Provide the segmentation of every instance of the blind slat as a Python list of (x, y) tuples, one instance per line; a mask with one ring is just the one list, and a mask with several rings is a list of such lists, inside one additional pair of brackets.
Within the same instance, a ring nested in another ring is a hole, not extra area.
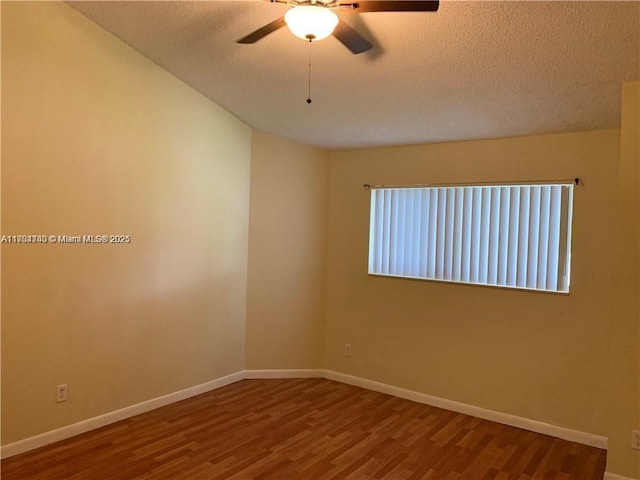
[(401, 275), (404, 273), (405, 257), (405, 237), (407, 233), (406, 228), (406, 196), (404, 191), (399, 191), (397, 194), (397, 205), (398, 227), (397, 237), (396, 256), (396, 274)]
[(511, 188), (511, 205), (510, 209), (511, 213), (510, 220), (509, 243), (508, 252), (508, 263), (507, 286), (515, 287), (517, 283), (518, 261), (518, 237), (520, 225), (520, 188)]
[(536, 288), (541, 289), (545, 289), (547, 284), (547, 260), (549, 252), (549, 235), (550, 213), (550, 201), (551, 187), (545, 186), (541, 188), (540, 209), (540, 222), (538, 248), (539, 253), (538, 258), (538, 274)]
[(454, 224), (453, 268), (452, 277), (453, 281), (460, 281), (462, 273), (462, 254), (463, 232), (463, 228), (464, 188), (455, 188), (455, 201)]
[(444, 271), (445, 238), (446, 220), (446, 205), (447, 201), (445, 189), (438, 188), (437, 191), (438, 200), (436, 244), (436, 258), (435, 279), (443, 279)]
[(470, 269), (471, 281), (475, 283), (479, 283), (480, 257), (481, 229), (480, 225), (482, 218), (482, 188), (478, 187), (473, 189), (471, 234), (471, 262)]
[(429, 202), (430, 204), (428, 234), (428, 250), (427, 271), (428, 278), (435, 278), (436, 268), (436, 253), (437, 223), (438, 201), (437, 189), (429, 189), (430, 198)]
[(558, 258), (560, 238), (561, 204), (561, 189), (558, 187), (552, 187), (550, 203), (549, 240), (549, 251), (547, 265), (547, 289), (557, 290), (558, 282), (558, 274), (559, 258)]
[(428, 189), (420, 189), (420, 195), (422, 219), (421, 224), (420, 233), (421, 255), (419, 263), (418, 274), (419, 277), (427, 278), (428, 245), (428, 237), (429, 215), (430, 208), (429, 203), (430, 196)]
[(417, 189), (412, 190), (413, 212), (412, 251), (411, 275), (417, 277), (420, 261), (420, 245), (421, 223), (421, 203), (420, 190)]
[(480, 245), (478, 269), (478, 281), (481, 283), (488, 283), (489, 250), (491, 211), (492, 193), (490, 188), (481, 188), (482, 196), (482, 203), (480, 227)]
[(510, 211), (511, 187), (501, 187), (500, 221), (499, 226), (499, 237), (498, 254), (499, 258), (498, 263), (498, 270), (497, 285), (507, 285), (507, 280), (509, 245), (509, 232), (510, 226), (509, 222), (510, 216)]
[(446, 280), (452, 280), (454, 248), (454, 230), (455, 220), (454, 216), (455, 210), (455, 189), (451, 188), (444, 189), (446, 200), (446, 220), (444, 246), (444, 269), (443, 278)]
[(462, 247), (461, 270), (461, 279), (463, 282), (467, 282), (471, 281), (471, 247), (472, 219), (473, 189), (465, 189), (464, 197), (463, 218)]
[(403, 248), (404, 252), (404, 258), (403, 267), (401, 271), (403, 275), (411, 276), (411, 266), (413, 259), (413, 247), (412, 249), (413, 241), (413, 199), (412, 197), (413, 189), (409, 189), (404, 192), (404, 203), (405, 229), (404, 244)]
[(382, 243), (378, 247), (381, 251), (380, 256), (381, 254), (382, 272), (387, 274), (389, 273), (390, 251), (391, 217), (391, 204), (390, 200), (391, 192), (387, 191), (384, 191), (384, 195), (382, 196), (383, 208), (381, 208), (382, 214)]
[(501, 190), (499, 187), (495, 187), (491, 189), (491, 207), (490, 216), (489, 237), (488, 260), (488, 276), (487, 283), (494, 285), (498, 283), (499, 244), (500, 222)]
[(526, 288), (528, 259), (528, 244), (529, 236), (528, 232), (529, 220), (530, 198), (530, 187), (523, 187), (521, 191), (520, 200), (520, 217), (518, 237), (518, 252), (517, 275), (517, 279), (516, 286)]
[(537, 269), (538, 265), (539, 245), (540, 207), (540, 187), (530, 187), (531, 197), (530, 202), (529, 225), (529, 237), (528, 241), (529, 249), (529, 253), (527, 263), (527, 288), (536, 288), (537, 284)]

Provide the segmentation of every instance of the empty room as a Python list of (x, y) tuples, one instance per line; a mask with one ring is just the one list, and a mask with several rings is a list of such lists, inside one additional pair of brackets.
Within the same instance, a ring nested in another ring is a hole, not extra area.
[(1, 475), (3, 480), (418, 480), (640, 480), (640, 2), (361, 0), (241, 0), (233, 1), (1, 1)]

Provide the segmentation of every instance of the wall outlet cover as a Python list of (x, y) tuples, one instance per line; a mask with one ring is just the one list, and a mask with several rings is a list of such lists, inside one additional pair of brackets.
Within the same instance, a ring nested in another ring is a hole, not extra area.
[(58, 385), (56, 388), (56, 401), (57, 403), (67, 401), (68, 397), (68, 387), (67, 383), (62, 385)]

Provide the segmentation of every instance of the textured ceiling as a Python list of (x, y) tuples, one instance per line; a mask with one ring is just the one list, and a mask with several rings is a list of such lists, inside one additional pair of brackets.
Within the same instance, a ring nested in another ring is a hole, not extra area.
[(640, 2), (553, 1), (473, 2), (442, 1), (438, 13), (368, 13), (340, 15), (375, 45), (371, 51), (355, 56), (333, 37), (311, 44), (313, 104), (307, 105), (308, 45), (283, 28), (252, 45), (240, 45), (234, 41), (282, 15), (288, 6), (257, 1), (71, 2), (72, 6), (254, 128), (308, 144), (332, 149), (476, 139), (619, 127), (621, 82), (640, 78)]

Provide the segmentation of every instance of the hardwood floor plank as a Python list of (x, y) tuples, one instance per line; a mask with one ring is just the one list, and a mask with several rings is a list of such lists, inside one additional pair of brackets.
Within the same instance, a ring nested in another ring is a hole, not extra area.
[(246, 380), (2, 461), (0, 465), (3, 480), (409, 480), (602, 480), (606, 458), (605, 451), (323, 379), (286, 379), (282, 380)]

